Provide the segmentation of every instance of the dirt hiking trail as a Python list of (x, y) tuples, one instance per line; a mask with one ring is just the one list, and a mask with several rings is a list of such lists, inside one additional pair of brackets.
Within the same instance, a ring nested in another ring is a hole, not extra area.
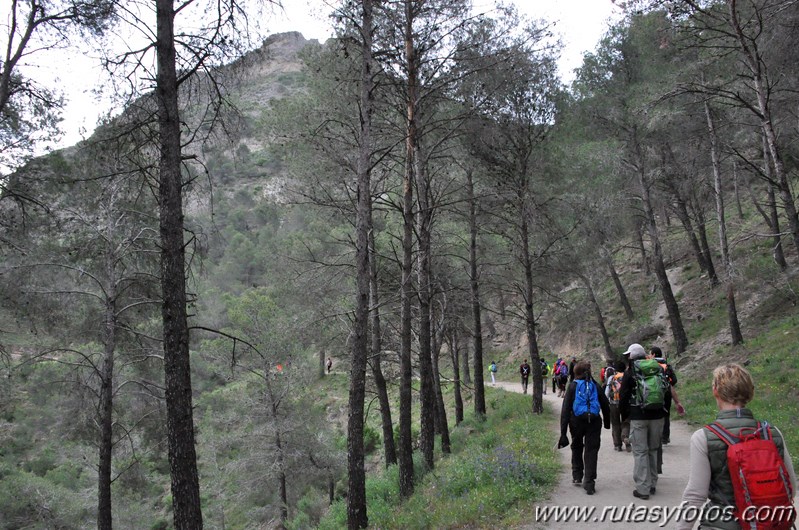
[[(614, 451), (610, 430), (603, 429), (598, 460), (596, 491), (593, 495), (587, 495), (583, 489), (572, 484), (571, 477), (571, 451), (569, 447), (558, 450), (556, 456), (560, 458), (562, 471), (551, 498), (530, 508), (532, 524), (521, 527), (526, 530), (608, 529), (619, 530), (628, 528), (645, 529), (672, 528), (675, 524), (672, 519), (664, 524), (663, 509), (673, 510), (680, 505), (683, 491), (689, 477), (689, 442), (694, 429), (677, 418), (676, 413), (672, 414), (670, 444), (664, 446), (663, 465), (663, 474), (659, 475), (656, 494), (644, 501), (633, 497), (633, 453)], [(553, 516), (549, 521), (535, 521), (535, 507), (557, 506), (566, 507), (594, 508), (594, 513), (580, 522), (576, 517), (557, 522)], [(562, 399), (553, 394), (550, 387), (544, 398), (545, 406), (556, 418), (552, 425), (551, 439), (554, 448), (560, 433), (560, 415)], [(495, 386), (513, 392), (522, 392), (521, 383), (497, 382)], [(661, 510), (658, 522), (642, 521), (645, 508), (649, 509), (648, 517), (655, 518), (655, 510)]]

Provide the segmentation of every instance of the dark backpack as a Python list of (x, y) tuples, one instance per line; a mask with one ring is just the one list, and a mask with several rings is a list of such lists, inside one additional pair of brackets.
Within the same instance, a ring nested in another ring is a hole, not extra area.
[(796, 511), (793, 505), (793, 494), (786, 466), (773, 440), (768, 422), (758, 422), (756, 429), (742, 429), (739, 436), (733, 434), (717, 422), (704, 427), (727, 444), (727, 464), (734, 492), (735, 504), (734, 514), (744, 530), (756, 529), (783, 530), (791, 529), (796, 518)]
[(529, 365), (525, 364), (521, 366), (522, 370), (522, 375), (524, 376), (528, 376), (530, 371), (530, 369)]
[(600, 407), (597, 386), (592, 380), (575, 379), (575, 396), (572, 408), (575, 416), (580, 416), (587, 413), (594, 415), (599, 415)]
[(541, 374), (542, 376), (546, 376), (548, 373), (549, 368), (547, 363), (545, 361), (541, 361)]
[(664, 407), (666, 393), (668, 389), (668, 384), (663, 370), (659, 363), (653, 359), (638, 360), (633, 362), (633, 375), (636, 385), (633, 405), (640, 406), (643, 410), (662, 410)]

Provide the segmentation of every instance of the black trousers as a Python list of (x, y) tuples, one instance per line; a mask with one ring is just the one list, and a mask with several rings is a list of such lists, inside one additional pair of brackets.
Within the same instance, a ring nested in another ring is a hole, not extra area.
[(577, 481), (582, 480), (583, 486), (594, 486), (597, 475), (597, 463), (601, 437), (602, 421), (600, 416), (585, 414), (578, 417), (572, 417), (569, 426), (572, 439), (571, 443), (572, 457), (572, 470), (573, 480)]

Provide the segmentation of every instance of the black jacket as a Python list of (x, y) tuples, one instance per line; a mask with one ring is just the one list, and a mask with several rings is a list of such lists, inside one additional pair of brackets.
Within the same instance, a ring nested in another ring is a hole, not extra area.
[[(577, 385), (576, 381), (572, 381), (567, 387), (565, 396), (563, 401), (561, 415), (561, 436), (565, 436), (567, 432), (569, 423), (572, 419), (576, 418), (573, 414), (573, 407)], [(601, 413), (601, 417), (605, 429), (610, 429), (610, 411), (609, 402), (601, 386), (592, 377), (591, 380), (596, 387)]]

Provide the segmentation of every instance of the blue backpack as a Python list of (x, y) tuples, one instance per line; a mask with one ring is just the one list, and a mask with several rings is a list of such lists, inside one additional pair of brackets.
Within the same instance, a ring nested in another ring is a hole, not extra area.
[(590, 380), (580, 379), (576, 379), (575, 382), (576, 383), (575, 396), (573, 404), (573, 412), (575, 416), (580, 416), (587, 413), (594, 415), (599, 415), (600, 407), (596, 385)]

